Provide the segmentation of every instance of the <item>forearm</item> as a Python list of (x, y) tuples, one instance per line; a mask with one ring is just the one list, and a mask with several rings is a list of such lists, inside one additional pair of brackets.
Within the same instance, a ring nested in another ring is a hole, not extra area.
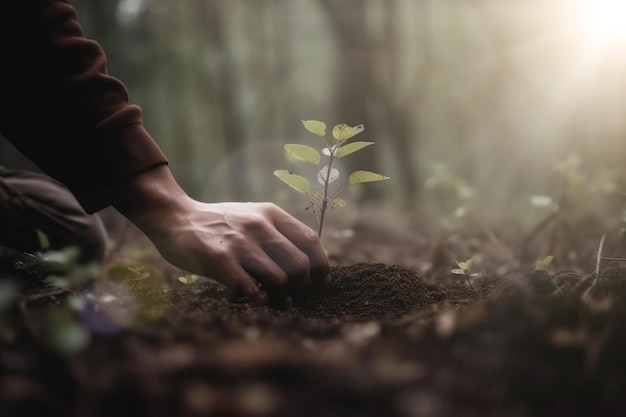
[(166, 216), (184, 213), (192, 201), (185, 191), (179, 185), (167, 165), (160, 165), (145, 171), (134, 177), (124, 185), (120, 187), (112, 198), (113, 207), (141, 229), (145, 233), (150, 236)]
[(130, 104), (126, 87), (118, 80), (107, 73), (105, 53), (97, 43), (85, 37), (72, 6), (67, 0), (47, 0), (43, 1), (0, 1), (0, 58), (6, 65), (0, 65), (0, 99), (9, 105), (7, 111), (0, 112), (0, 132), (43, 170), (68, 186), (88, 211), (95, 211), (110, 204), (108, 198), (113, 190), (135, 175), (167, 161), (164, 155), (142, 124), (140, 107)]

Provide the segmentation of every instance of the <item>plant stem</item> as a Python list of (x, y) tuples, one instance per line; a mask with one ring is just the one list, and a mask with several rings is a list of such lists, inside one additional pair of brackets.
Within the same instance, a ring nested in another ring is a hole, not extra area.
[(323, 201), (320, 210), (320, 219), (319, 224), (318, 235), (321, 239), (326, 210), (328, 207), (328, 195), (330, 179), (331, 171), (333, 163), (334, 158), (335, 146), (327, 148), (329, 149), (329, 160), (327, 166), (326, 174), (324, 178)]
[(307, 197), (308, 196), (311, 203), (316, 206), (321, 210), (323, 208), (320, 205), (310, 193), (306, 193)]
[(321, 239), (322, 233), (324, 220), (327, 204), (327, 200), (325, 199), (323, 203), (319, 218), (319, 222), (318, 235)]
[(467, 282), (469, 285), (469, 286), (472, 290), (472, 291), (476, 292), (476, 291), (473, 286), (471, 282), (471, 276), (467, 275), (466, 276)]

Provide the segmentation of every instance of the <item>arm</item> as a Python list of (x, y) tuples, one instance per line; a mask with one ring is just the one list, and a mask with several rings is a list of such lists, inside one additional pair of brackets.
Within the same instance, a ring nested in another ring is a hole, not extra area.
[[(12, 112), (0, 113), (0, 131), (46, 172), (65, 183), (89, 212), (111, 204), (140, 228), (154, 243), (164, 257), (173, 264), (190, 272), (215, 278), (246, 294), (256, 294), (259, 290), (257, 282), (270, 289), (292, 283), (299, 287), (324, 280), (330, 269), (327, 258), (316, 233), (273, 204), (263, 203), (203, 203), (191, 199), (176, 182), (168, 168), (166, 158), (142, 125), (140, 108), (129, 104), (125, 86), (106, 73), (104, 53), (96, 43), (84, 38), (73, 9), (67, 0), (30, 0), (24, 1), (0, 2), (0, 28), (12, 27), (14, 33), (4, 33), (0, 38), (0, 53), (10, 64), (0, 66), (0, 88), (15, 105)], [(18, 91), (11, 90), (11, 83), (17, 83)], [(10, 8), (17, 8), (17, 14), (8, 12)]]
[(73, 8), (67, 0), (0, 1), (0, 92), (7, 111), (0, 112), (0, 132), (45, 172), (67, 185), (87, 210), (92, 212), (109, 205), (111, 196), (119, 186), (133, 176), (155, 166), (167, 163), (166, 157), (143, 127), (140, 108), (130, 104), (126, 88), (120, 81), (107, 74), (105, 54), (97, 43), (85, 38)]
[(185, 270), (218, 279), (235, 290), (251, 296), (259, 292), (258, 282), (266, 289), (271, 290), (289, 285), (290, 290), (297, 291), (312, 284), (324, 284), (328, 278), (330, 267), (317, 233), (276, 206), (269, 203), (204, 203), (193, 200), (179, 187), (167, 166), (160, 166), (134, 177), (127, 185), (114, 207), (127, 217), (145, 233), (169, 262)]

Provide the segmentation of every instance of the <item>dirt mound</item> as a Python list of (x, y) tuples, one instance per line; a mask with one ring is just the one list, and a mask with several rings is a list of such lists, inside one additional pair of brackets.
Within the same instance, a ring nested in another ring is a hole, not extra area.
[(322, 289), (294, 299), (293, 307), (303, 316), (331, 319), (340, 318), (344, 320), (361, 321), (396, 318), (408, 313), (422, 309), (444, 299), (445, 295), (441, 288), (427, 283), (414, 271), (400, 266), (377, 263), (360, 263), (355, 265), (334, 267), (332, 271), (333, 280), (330, 285)]

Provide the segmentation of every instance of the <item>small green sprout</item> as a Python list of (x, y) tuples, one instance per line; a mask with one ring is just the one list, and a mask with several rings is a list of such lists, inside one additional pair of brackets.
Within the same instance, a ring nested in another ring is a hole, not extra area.
[[(14, 270), (38, 276), (51, 287), (33, 294), (20, 294), (21, 287), (18, 282), (8, 279), (0, 281), (0, 344), (14, 341), (21, 330), (12, 316), (16, 308), (26, 317), (26, 328), (33, 337), (41, 339), (46, 345), (57, 353), (68, 355), (76, 354), (88, 345), (91, 339), (90, 330), (82, 321), (79, 315), (85, 306), (82, 291), (99, 273), (99, 265), (95, 263), (79, 263), (80, 249), (74, 246), (69, 246), (60, 250), (52, 250), (49, 238), (42, 230), (36, 230), (36, 235), (41, 250), (31, 253), (8, 253), (14, 258), (13, 265)], [(40, 326), (30, 320), (30, 303), (47, 297), (56, 301), (45, 306), (43, 311), (39, 312), (40, 307), (36, 307), (39, 315), (44, 319)], [(56, 297), (67, 296), (62, 299)]]
[(125, 280), (129, 282), (133, 290), (136, 289), (139, 282), (149, 277), (150, 277), (150, 272), (144, 271), (144, 266), (137, 267), (127, 267), (128, 270), (131, 271), (131, 274), (125, 276)]
[(346, 185), (332, 195), (329, 185), (340, 177), (340, 171), (333, 166), (337, 160), (373, 144), (375, 142), (368, 142), (358, 141), (347, 143), (350, 139), (364, 130), (364, 125), (350, 126), (343, 124), (338, 124), (331, 130), (334, 141), (330, 142), (325, 139), (326, 133), (326, 124), (320, 121), (312, 120), (302, 120), (305, 129), (319, 137), (323, 143), (322, 154), (328, 158), (321, 166), (322, 157), (316, 149), (305, 145), (295, 144), (284, 144), (284, 149), (296, 160), (312, 164), (317, 172), (317, 181), (321, 185), (320, 189), (311, 194), (311, 185), (308, 179), (302, 176), (294, 174), (287, 170), (277, 170), (273, 172), (275, 176), (297, 191), (306, 194), (310, 201), (310, 206), (306, 209), (311, 208), (316, 217), (319, 226), (318, 233), (321, 237), (326, 212), (328, 208), (335, 209), (346, 206), (346, 201), (338, 197), (351, 186), (356, 184), (386, 180), (390, 177), (368, 171), (358, 170), (350, 174)]
[(70, 290), (77, 290), (93, 280), (99, 274), (99, 265), (96, 263), (88, 263), (84, 264), (79, 262), (80, 251), (78, 247), (70, 246), (58, 251), (49, 251), (38, 255), (42, 265), (43, 270), (47, 276), (44, 280), (48, 284), (53, 286)]
[(187, 274), (189, 275), (180, 276), (178, 277), (178, 281), (182, 283), (187, 285), (191, 285), (195, 283), (199, 280), (200, 276), (199, 276), (195, 274)]
[(51, 245), (48, 236), (42, 231), (38, 229), (36, 231), (39, 243), (42, 250), (46, 250), (49, 249)]
[(456, 262), (459, 268), (451, 270), (451, 273), (458, 275), (462, 275), (466, 277), (466, 281), (472, 290), (475, 290), (471, 282), (471, 278), (477, 277), (481, 274), (477, 273), (471, 273), (471, 269), (473, 265), (474, 258), (473, 257), (463, 262)]
[(538, 271), (547, 271), (547, 270), (551, 264), (553, 257), (554, 256), (550, 255), (542, 259), (539, 259), (535, 261), (535, 270)]

